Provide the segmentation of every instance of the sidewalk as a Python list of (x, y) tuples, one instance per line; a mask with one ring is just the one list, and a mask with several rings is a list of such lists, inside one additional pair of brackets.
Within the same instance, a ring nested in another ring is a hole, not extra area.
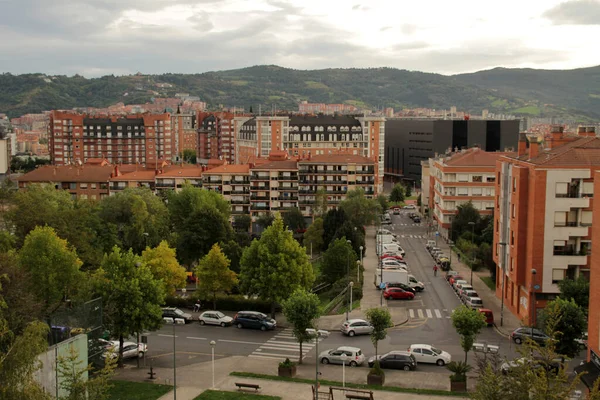
[[(481, 278), (490, 276), (489, 271), (473, 271), (473, 281), (471, 284), (482, 300), (485, 308), (489, 309), (494, 313), (495, 328), (501, 335), (508, 336), (515, 329), (521, 327), (522, 323), (517, 317), (513, 315), (507, 307), (504, 307), (503, 320), (503, 325), (500, 327), (501, 313), (501, 299), (497, 298), (495, 294)], [(461, 274), (465, 280), (470, 281), (471, 268), (459, 260), (456, 253), (452, 251), (452, 259), (451, 268)], [(439, 237), (437, 241), (437, 246), (447, 254), (450, 254), (450, 247), (443, 238)]]
[[(215, 361), (215, 386), (216, 390), (236, 391), (235, 382), (253, 383), (261, 385), (261, 394), (278, 396), (285, 400), (312, 399), (311, 385), (307, 383), (299, 383), (229, 376), (230, 371), (245, 372), (257, 372), (270, 375), (277, 375), (278, 362), (240, 356), (233, 356)], [(192, 400), (205, 390), (212, 388), (212, 362), (205, 362), (188, 366), (177, 370), (177, 400)], [(447, 379), (440, 379), (440, 374), (421, 371), (408, 372), (404, 371), (386, 371), (386, 386), (413, 387), (444, 390), (449, 390), (449, 372)], [(395, 399), (416, 400), (429, 400), (442, 399), (447, 396), (420, 395), (416, 394), (380, 391), (374, 391), (374, 399), (379, 400), (391, 400)], [(133, 381), (145, 381), (147, 369), (127, 368), (117, 372), (117, 379)], [(319, 379), (342, 382), (342, 370), (341, 366), (324, 365), (319, 367), (321, 374)], [(346, 382), (365, 384), (368, 368), (360, 367), (356, 368), (346, 367), (345, 372)], [(297, 367), (297, 378), (314, 380), (315, 376), (315, 364), (304, 364)], [(157, 378), (155, 383), (168, 384), (173, 384), (173, 370), (165, 368), (156, 368)], [(161, 400), (173, 400), (175, 395), (171, 392), (159, 398)], [(321, 390), (328, 390), (328, 386), (322, 385)]]

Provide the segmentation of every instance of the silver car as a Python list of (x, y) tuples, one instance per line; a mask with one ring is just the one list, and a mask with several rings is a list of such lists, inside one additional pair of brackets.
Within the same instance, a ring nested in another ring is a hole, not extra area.
[(361, 319), (352, 319), (343, 323), (340, 330), (342, 333), (351, 337), (358, 335), (365, 334), (369, 334), (373, 331), (373, 327), (366, 321)]
[(221, 312), (217, 311), (204, 311), (199, 317), (199, 321), (201, 325), (219, 325), (222, 327), (224, 327), (232, 324), (233, 318), (225, 315)]
[(340, 365), (344, 363), (343, 359), (344, 355), (346, 357), (345, 364), (354, 367), (362, 365), (365, 360), (365, 357), (362, 353), (361, 349), (356, 347), (342, 346), (336, 349), (332, 349), (322, 352), (319, 356), (319, 362), (325, 364), (340, 364)]

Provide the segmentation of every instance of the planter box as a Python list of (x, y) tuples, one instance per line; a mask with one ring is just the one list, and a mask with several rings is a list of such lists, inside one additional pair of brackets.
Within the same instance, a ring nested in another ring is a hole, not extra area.
[(378, 375), (370, 374), (372, 375), (367, 375), (367, 384), (370, 385), (374, 385), (383, 386), (385, 381), (385, 375)]
[(450, 391), (455, 392), (466, 392), (467, 390), (467, 384), (466, 380), (464, 381), (455, 381), (451, 380), (450, 383), (451, 383), (450, 387)]
[(291, 366), (293, 367), (278, 367), (278, 376), (291, 378), (295, 376), (296, 374), (296, 366)]

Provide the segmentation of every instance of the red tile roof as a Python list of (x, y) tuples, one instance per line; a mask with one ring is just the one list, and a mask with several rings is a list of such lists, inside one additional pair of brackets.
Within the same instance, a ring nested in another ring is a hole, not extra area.
[(141, 170), (127, 173), (125, 173), (119, 176), (111, 178), (111, 181), (127, 181), (131, 182), (148, 181), (154, 181), (156, 175), (156, 171), (152, 170)]
[(157, 178), (163, 177), (168, 178), (186, 177), (187, 178), (201, 178), (203, 171), (200, 166), (180, 166), (171, 166), (163, 168), (161, 173), (157, 174)]
[(108, 182), (113, 171), (113, 166), (87, 166), (41, 166), (34, 170), (19, 177), (17, 181), (24, 182)]
[(331, 163), (340, 164), (346, 163), (355, 164), (374, 164), (374, 161), (366, 157), (358, 155), (346, 154), (330, 154), (326, 155), (314, 155), (309, 159), (307, 158), (299, 161), (300, 163), (327, 164)]
[(514, 157), (520, 160), (539, 165), (559, 166), (563, 165), (568, 166), (576, 166), (574, 165), (589, 166), (600, 165), (600, 137), (582, 137), (573, 141), (552, 149), (547, 149), (541, 150), (539, 155), (533, 159), (529, 159), (528, 153), (520, 157)]
[(218, 175), (235, 173), (234, 174), (249, 174), (249, 164), (227, 164), (210, 169), (203, 172), (203, 175), (209, 175), (213, 174)]
[(511, 156), (517, 154), (513, 152), (487, 152), (477, 148), (472, 148), (462, 152), (452, 154), (448, 159), (444, 160), (444, 165), (459, 167), (457, 166), (476, 167), (478, 166), (483, 167), (492, 167), (496, 165), (496, 161), (502, 156)]
[(293, 160), (286, 160), (284, 161), (271, 161), (267, 163), (261, 165), (257, 165), (251, 168), (253, 170), (298, 170), (297, 161)]

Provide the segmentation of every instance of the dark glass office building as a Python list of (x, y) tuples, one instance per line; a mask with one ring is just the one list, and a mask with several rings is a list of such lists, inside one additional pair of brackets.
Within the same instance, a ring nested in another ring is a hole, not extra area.
[(387, 119), (385, 125), (385, 145), (384, 162), (385, 174), (405, 179), (419, 181), (421, 177), (421, 161), (434, 157), (436, 153), (441, 154), (452, 148), (468, 148), (477, 145), (485, 151), (497, 151), (517, 147), (520, 120), (421, 120), (399, 119)]

